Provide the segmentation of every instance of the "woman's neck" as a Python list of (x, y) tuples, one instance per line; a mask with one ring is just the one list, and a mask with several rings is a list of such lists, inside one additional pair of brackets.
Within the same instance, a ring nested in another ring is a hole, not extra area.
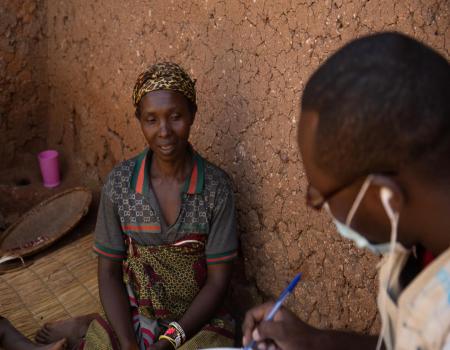
[(163, 179), (174, 179), (182, 181), (189, 175), (190, 170), (192, 167), (192, 162), (193, 160), (192, 153), (188, 148), (184, 154), (184, 155), (173, 161), (167, 161), (160, 159), (156, 157), (153, 157), (150, 170), (151, 178), (156, 179), (160, 178)]

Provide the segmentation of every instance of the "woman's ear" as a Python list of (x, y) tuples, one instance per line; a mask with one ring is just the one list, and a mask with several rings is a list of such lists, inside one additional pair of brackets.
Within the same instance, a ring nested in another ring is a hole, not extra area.
[(379, 188), (376, 188), (382, 201), (388, 203), (392, 209), (394, 213), (400, 213), (405, 201), (405, 197), (404, 193), (402, 189), (397, 182), (392, 176), (386, 175), (373, 175), (372, 180), (372, 185)]
[(138, 121), (140, 121), (141, 107), (141, 100), (138, 105), (135, 108), (135, 117), (136, 117)]
[(194, 122), (196, 114), (196, 111), (193, 111), (191, 114), (191, 124), (190, 122), (191, 126), (192, 126)]

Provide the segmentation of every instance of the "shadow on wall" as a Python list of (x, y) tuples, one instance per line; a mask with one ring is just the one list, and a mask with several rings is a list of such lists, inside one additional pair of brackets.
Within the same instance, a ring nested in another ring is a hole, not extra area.
[[(214, 153), (218, 153), (223, 155), (221, 166), (232, 176), (235, 190), (235, 197), (238, 219), (238, 229), (240, 241), (240, 252), (239, 257), (235, 264), (234, 276), (231, 284), (229, 301), (231, 310), (234, 310), (234, 315), (238, 320), (242, 320), (246, 310), (255, 305), (260, 304), (263, 300), (260, 292), (256, 287), (256, 281), (249, 276), (245, 274), (245, 252), (242, 246), (248, 237), (248, 233), (253, 234), (257, 232), (249, 232), (252, 226), (248, 224), (248, 219), (259, 222), (257, 211), (253, 209), (249, 212), (249, 208), (258, 208), (257, 201), (263, 194), (263, 188), (258, 186), (251, 188), (248, 182), (258, 177), (256, 170), (243, 145), (241, 140), (231, 137), (225, 137), (218, 140), (217, 144), (213, 143)], [(225, 104), (225, 110), (215, 117), (219, 120), (225, 121), (230, 118), (232, 123), (237, 123), (243, 125), (248, 125), (257, 118), (248, 108), (248, 104), (244, 97), (240, 96), (233, 96), (232, 99)], [(239, 70), (234, 70), (233, 67), (229, 67), (229, 71), (236, 75), (228, 78), (238, 80), (240, 74)], [(224, 101), (217, 101), (213, 104), (219, 105)], [(240, 334), (238, 328), (238, 337), (240, 340)]]
[(46, 57), (47, 53), (46, 26), (46, 7), (44, 1), (30, 0), (24, 1), (1, 1), (0, 6), (0, 139), (0, 164), (2, 169), (27, 162), (23, 155), (29, 153), (35, 154), (46, 147), (47, 107), (48, 90), (47, 85), (47, 72)]

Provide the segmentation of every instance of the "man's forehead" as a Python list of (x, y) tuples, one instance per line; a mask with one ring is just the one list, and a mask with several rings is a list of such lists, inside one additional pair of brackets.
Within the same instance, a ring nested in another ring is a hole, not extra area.
[(299, 122), (298, 136), (299, 136), (298, 143), (299, 141), (299, 146), (303, 146), (307, 142), (314, 140), (314, 135), (317, 128), (318, 120), (318, 113), (314, 111), (305, 110), (307, 111), (302, 111)]
[(318, 120), (318, 116), (316, 112), (304, 111), (301, 114), (298, 126), (297, 141), (299, 146), (300, 152), (304, 162), (308, 163), (307, 166), (308, 166), (312, 159), (313, 161), (315, 133), (317, 129)]

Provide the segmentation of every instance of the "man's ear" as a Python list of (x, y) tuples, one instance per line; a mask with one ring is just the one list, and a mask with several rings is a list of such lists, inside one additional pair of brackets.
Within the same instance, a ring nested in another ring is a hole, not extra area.
[(383, 199), (389, 203), (394, 213), (400, 213), (405, 201), (405, 195), (402, 189), (396, 180), (392, 176), (379, 174), (380, 175), (372, 175), (372, 186), (374, 186), (379, 195), (381, 200)]

